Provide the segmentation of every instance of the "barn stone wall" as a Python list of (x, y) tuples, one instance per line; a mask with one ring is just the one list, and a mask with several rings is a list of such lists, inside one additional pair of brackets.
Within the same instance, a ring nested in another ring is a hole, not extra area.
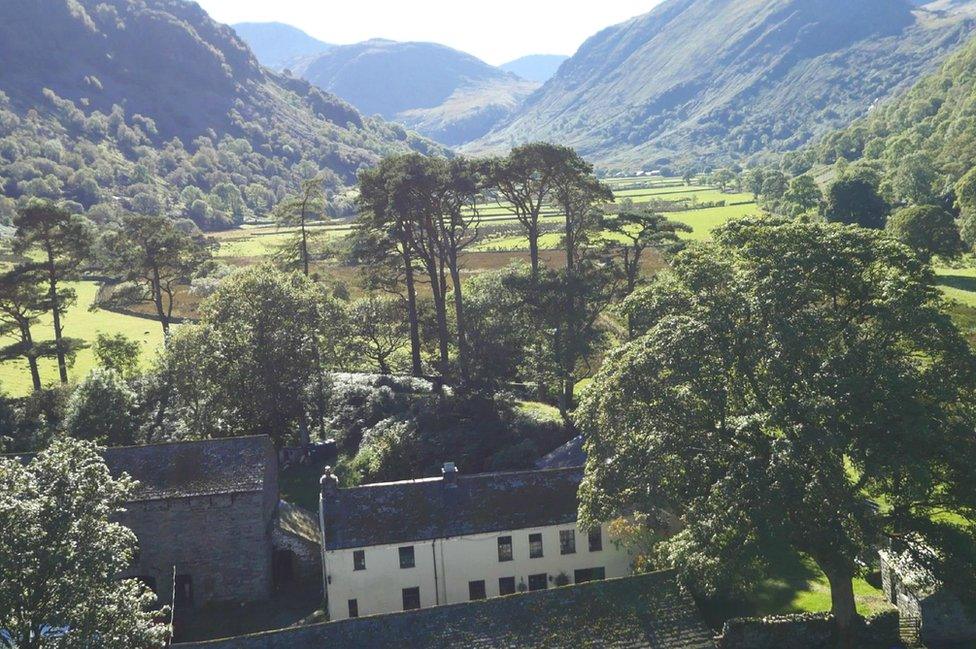
[[(717, 645), (722, 649), (836, 649), (838, 642), (834, 622), (830, 614), (803, 614), (762, 618), (741, 618), (726, 621)], [(892, 611), (866, 620), (858, 630), (857, 648), (862, 649), (887, 649), (898, 645), (898, 617), (896, 612)]]
[(119, 521), (132, 530), (139, 540), (139, 550), (136, 561), (128, 576), (148, 577), (155, 582), (157, 594), (164, 603), (171, 602), (173, 566), (179, 575), (189, 575), (192, 587), (192, 602), (194, 606), (212, 602), (261, 600), (270, 597), (272, 586), (272, 556), (273, 506), (269, 512), (267, 495), (261, 492), (182, 498), (130, 503)]

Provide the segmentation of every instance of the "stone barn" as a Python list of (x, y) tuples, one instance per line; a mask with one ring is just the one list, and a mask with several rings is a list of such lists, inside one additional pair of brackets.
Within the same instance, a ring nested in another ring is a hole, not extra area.
[(177, 611), (215, 602), (243, 602), (269, 599), (273, 588), (274, 537), (278, 505), (277, 457), (269, 437), (244, 437), (107, 449), (103, 455), (113, 475), (127, 474), (140, 483), (120, 520), (137, 535), (140, 549), (129, 575), (144, 580), (165, 604), (174, 601)]
[(880, 552), (880, 560), (883, 590), (890, 602), (898, 608), (902, 637), (908, 641), (924, 643), (928, 647), (976, 647), (976, 615), (971, 604), (967, 605), (933, 578), (929, 572), (912, 561), (907, 554), (887, 549)]

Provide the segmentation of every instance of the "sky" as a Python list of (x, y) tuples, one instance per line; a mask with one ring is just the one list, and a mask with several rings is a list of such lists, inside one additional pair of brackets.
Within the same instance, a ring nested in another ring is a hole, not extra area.
[(527, 54), (573, 54), (585, 39), (606, 27), (649, 11), (661, 0), (478, 0), (254, 0), (196, 0), (214, 19), (227, 24), (242, 22), (280, 22), (292, 25), (325, 42), (344, 45), (376, 37), (404, 41), (428, 41), (440, 43), (472, 54), (496, 66)]

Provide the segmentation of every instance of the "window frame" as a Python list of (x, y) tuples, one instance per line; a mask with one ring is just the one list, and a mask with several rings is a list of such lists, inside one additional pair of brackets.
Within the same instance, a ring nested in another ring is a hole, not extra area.
[[(514, 560), (514, 555), (513, 536), (501, 536), (497, 538), (498, 558), (498, 562), (508, 562)], [(503, 547), (507, 547), (507, 556), (503, 554)]]
[(559, 530), (560, 551), (560, 555), (569, 555), (576, 554), (576, 529)]
[(529, 559), (544, 558), (544, 545), (542, 532), (538, 533), (531, 533), (528, 535), (529, 545)]
[[(528, 588), (529, 592), (535, 592), (548, 589), (548, 573), (538, 573), (529, 575), (528, 580)], [(538, 584), (541, 580), (542, 586), (537, 588), (533, 588), (533, 580)]]
[(353, 568), (354, 572), (363, 571), (367, 570), (365, 554), (365, 550), (353, 550)]
[[(498, 580), (499, 592), (499, 596), (503, 596), (512, 595), (517, 593), (517, 587), (514, 575), (509, 577), (500, 577)], [(508, 588), (508, 584), (510, 584), (510, 591)], [(504, 582), (505, 587), (502, 586)]]
[(348, 618), (357, 618), (361, 615), (359, 614), (358, 599), (356, 598), (351, 598), (347, 600)]
[(487, 599), (486, 580), (473, 580), (468, 582), (469, 594), (469, 601), (478, 601)]
[[(403, 611), (417, 610), (421, 609), (420, 588), (418, 587), (401, 588), (401, 594), (403, 609)], [(416, 606), (412, 606), (408, 607), (408, 596), (410, 596), (412, 602), (414, 595), (416, 596)]]
[(603, 545), (602, 528), (598, 526), (590, 529), (588, 532), (588, 544), (589, 552), (598, 552), (603, 551)]
[(416, 567), (415, 546), (402, 546), (398, 548), (399, 569), (411, 569)]

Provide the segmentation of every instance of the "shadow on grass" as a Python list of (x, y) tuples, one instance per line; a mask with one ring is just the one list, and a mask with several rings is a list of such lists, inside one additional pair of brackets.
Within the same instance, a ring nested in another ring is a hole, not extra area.
[(937, 279), (938, 285), (965, 291), (970, 292), (976, 292), (976, 277), (960, 275), (940, 275)]
[(765, 579), (746, 595), (734, 597), (724, 596), (700, 600), (699, 604), (706, 621), (713, 629), (720, 629), (725, 620), (740, 617), (779, 615), (801, 612), (794, 604), (798, 594), (809, 589), (812, 583), (816, 581), (822, 576), (813, 563), (797, 554), (784, 550), (770, 558), (769, 578)]

